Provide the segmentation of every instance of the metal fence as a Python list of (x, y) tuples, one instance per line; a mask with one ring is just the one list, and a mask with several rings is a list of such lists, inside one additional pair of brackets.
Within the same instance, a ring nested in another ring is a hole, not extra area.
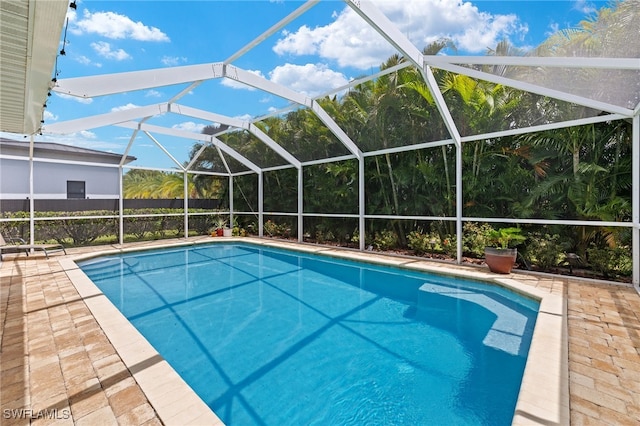
[[(116, 212), (119, 210), (118, 199), (36, 199), (34, 202), (34, 210), (42, 212), (44, 211), (51, 212), (69, 212), (105, 210)], [(167, 208), (174, 209), (179, 209), (184, 207), (184, 199), (123, 199), (123, 209)], [(11, 200), (0, 200), (0, 213), (19, 212), (29, 212), (30, 204), (30, 199)], [(216, 199), (188, 199), (189, 208), (198, 209), (217, 210), (220, 206), (220, 200)]]

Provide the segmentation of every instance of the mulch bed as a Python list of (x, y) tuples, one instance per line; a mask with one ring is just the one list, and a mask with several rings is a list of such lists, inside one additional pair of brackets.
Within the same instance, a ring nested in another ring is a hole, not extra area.
[[(535, 265), (531, 265), (529, 269), (522, 263), (516, 263), (514, 269), (525, 271), (527, 270), (537, 272), (566, 276), (609, 281), (628, 284), (632, 282), (632, 277), (604, 277), (600, 274), (591, 270), (582, 268), (574, 268), (570, 271), (568, 267), (558, 267), (547, 269), (538, 269)], [(376, 253), (406, 256), (455, 263), (455, 258), (442, 253), (428, 253), (421, 255), (417, 255), (413, 250), (405, 249), (380, 250), (372, 249), (371, 251)], [(305, 239), (305, 243), (347, 248), (358, 249), (358, 245), (351, 243), (343, 243), (324, 241), (321, 243), (311, 239)], [(462, 264), (478, 266), (485, 265), (484, 259), (463, 256), (462, 260)], [(282, 239), (290, 241), (297, 241), (297, 238), (284, 238), (272, 237), (275, 239)]]

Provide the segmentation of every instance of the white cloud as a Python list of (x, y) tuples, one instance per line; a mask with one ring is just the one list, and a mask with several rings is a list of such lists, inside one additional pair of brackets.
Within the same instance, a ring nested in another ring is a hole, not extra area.
[(560, 26), (558, 23), (554, 22), (554, 23), (549, 24), (549, 31), (545, 34), (549, 36), (558, 32), (560, 28)]
[(79, 55), (81, 56), (75, 56), (74, 59), (78, 62), (84, 65), (88, 65), (92, 63), (91, 59), (83, 55)]
[(314, 54), (317, 53), (319, 46), (328, 36), (326, 29), (331, 27), (335, 24), (330, 24), (329, 26), (323, 27), (317, 27), (313, 30), (305, 25), (301, 26), (294, 34), (288, 31), (283, 31), (284, 38), (279, 40), (274, 48), (274, 51), (279, 54), (290, 53), (296, 55)]
[[(527, 31), (527, 27), (520, 25), (517, 16), (512, 14), (504, 15), (494, 15), (481, 11), (471, 3), (458, 0), (417, 0), (391, 1), (375, 0), (376, 6), (420, 49), (439, 39), (451, 38), (461, 51), (476, 53), (495, 47), (500, 40), (515, 36)], [(279, 55), (300, 55), (319, 54), (322, 58), (335, 61), (341, 66), (350, 66), (362, 69), (378, 66), (392, 54), (396, 53), (395, 49), (370, 27), (350, 7), (345, 7), (341, 12), (334, 14), (335, 20), (329, 25), (312, 28), (303, 25), (295, 32), (284, 32), (282, 38), (277, 41), (273, 49)]]
[[(59, 143), (65, 145), (81, 147), (98, 150), (114, 152), (124, 152), (124, 145), (108, 141), (100, 140), (97, 135), (93, 132), (87, 130), (68, 134), (60, 135), (61, 134), (52, 135), (44, 133), (43, 135), (38, 137), (38, 141)], [(46, 125), (44, 130), (46, 131)]]
[(170, 41), (169, 37), (158, 28), (148, 26), (139, 21), (135, 22), (127, 16), (112, 12), (97, 12), (93, 13), (85, 9), (82, 18), (73, 21), (69, 29), (74, 34), (82, 34), (91, 33), (112, 39), (131, 39), (141, 41), (149, 41), (166, 42)]
[(587, 0), (574, 0), (573, 10), (574, 9), (586, 15), (587, 15), (595, 13), (597, 11), (597, 7), (591, 2)]
[[(83, 131), (66, 134), (46, 134), (46, 123), (43, 129), (45, 133), (35, 136), (35, 140), (39, 142), (50, 142), (64, 145), (82, 147), (99, 150), (111, 151), (116, 150), (120, 152), (124, 151), (124, 147), (122, 145), (111, 142), (99, 140), (94, 132), (88, 131)], [(22, 135), (4, 132), (0, 132), (0, 137), (4, 137), (18, 141), (23, 140), (27, 143), (28, 139)]]
[(73, 58), (75, 61), (84, 65), (90, 65), (95, 67), (100, 68), (102, 67), (102, 63), (98, 62), (94, 62), (89, 58), (83, 55), (74, 55)]
[(249, 121), (254, 118), (253, 117), (253, 116), (249, 114), (245, 114), (237, 116), (235, 118), (240, 120), (243, 121)]
[[(236, 80), (228, 78), (222, 78), (220, 84), (226, 87), (237, 89), (243, 89), (252, 91), (256, 88), (247, 85)], [(258, 76), (264, 78), (264, 76), (260, 70), (245, 70), (248, 72)]]
[(56, 95), (57, 96), (63, 99), (69, 100), (73, 100), (80, 103), (85, 104), (90, 104), (93, 102), (93, 98), (87, 98), (75, 96), (67, 95), (69, 94), (59, 93), (55, 93)]
[(43, 114), (43, 120), (44, 118), (45, 122), (56, 121), (58, 120), (58, 116), (54, 115), (54, 114), (47, 110), (45, 110)]
[(197, 123), (191, 122), (193, 121), (187, 121), (189, 122), (185, 122), (177, 124), (172, 126), (172, 128), (197, 133), (201, 133), (205, 126), (205, 124)]
[[(128, 141), (131, 139), (131, 135), (123, 135), (119, 136), (115, 136), (114, 139), (117, 140), (124, 140)], [(135, 140), (139, 140), (140, 138), (140, 136), (136, 136)]]
[(139, 106), (131, 103), (128, 103), (128, 104), (120, 106), (114, 107), (111, 110), (111, 112), (123, 111), (132, 109), (137, 108), (139, 108)]
[(110, 44), (103, 41), (98, 42), (92, 43), (90, 45), (94, 50), (99, 55), (108, 59), (111, 59), (119, 61), (129, 59), (132, 57), (122, 49), (112, 50)]
[(474, 52), (484, 51), (488, 48), (495, 48), (499, 41), (504, 37), (505, 29), (514, 26), (514, 15), (499, 15), (492, 19), (488, 19), (480, 25), (466, 28), (464, 32), (455, 36), (457, 48), (463, 51)]
[(71, 22), (75, 22), (77, 18), (77, 10), (75, 9), (69, 8), (67, 11), (66, 18)]
[(348, 79), (341, 73), (330, 70), (326, 64), (310, 64), (302, 65), (286, 64), (276, 67), (270, 74), (270, 80), (274, 82), (287, 87), (298, 92), (307, 94), (309, 96), (313, 97), (330, 90), (344, 85), (348, 83)]
[[(306, 94), (310, 96), (315, 96), (336, 87), (346, 84), (348, 80), (343, 74), (330, 70), (326, 64), (310, 64), (302, 65), (286, 64), (277, 67), (269, 73), (269, 79), (274, 82), (287, 87), (298, 92)], [(243, 89), (252, 91), (256, 89), (238, 81), (224, 77), (221, 81), (221, 85), (235, 89)], [(265, 78), (261, 71), (257, 70), (247, 70), (251, 73), (263, 78)], [(269, 102), (269, 97), (260, 99), (261, 103)]]
[[(19, 140), (24, 138), (25, 142), (29, 140), (28, 139), (27, 135), (20, 134), (8, 132), (0, 131), (0, 138), (4, 138), (11, 139), (15, 141), (19, 141)], [(36, 134), (35, 136), (35, 140), (37, 141), (43, 138), (42, 137), (41, 135)]]
[(80, 136), (86, 139), (96, 139), (96, 137), (97, 137), (95, 133), (87, 130), (83, 130), (79, 132)]
[(163, 56), (162, 60), (161, 58), (161, 63), (166, 66), (176, 66), (182, 63), (186, 63), (188, 58), (184, 57), (179, 57)]
[(150, 90), (149, 90), (145, 93), (145, 97), (152, 97), (157, 98), (162, 97), (162, 93), (156, 90), (152, 89)]

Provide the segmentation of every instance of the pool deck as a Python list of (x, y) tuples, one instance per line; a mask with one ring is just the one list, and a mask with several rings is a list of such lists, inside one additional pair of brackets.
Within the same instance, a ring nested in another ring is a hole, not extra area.
[[(180, 244), (230, 240), (225, 238), (195, 237), (187, 240), (169, 240), (109, 246), (69, 249), (67, 256), (55, 253), (47, 260), (43, 254), (25, 255), (4, 255), (0, 267), (0, 401), (2, 425), (53, 424), (102, 425), (223, 424), (77, 268), (73, 260), (106, 251), (117, 251)], [(491, 274), (487, 269), (395, 256), (386, 256), (312, 245), (301, 245), (265, 239), (246, 239), (255, 243), (291, 247), (331, 255), (399, 265), (422, 270), (450, 272), (490, 280), (543, 299), (513, 424), (580, 425), (640, 425), (640, 297), (631, 286), (516, 272), (507, 276)]]

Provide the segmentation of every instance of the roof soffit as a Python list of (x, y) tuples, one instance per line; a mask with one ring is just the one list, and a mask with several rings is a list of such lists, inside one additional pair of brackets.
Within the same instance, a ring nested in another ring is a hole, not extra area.
[(39, 131), (57, 56), (60, 37), (69, 3), (67, 0), (50, 0), (46, 1), (24, 0), (0, 1), (0, 35), (2, 47), (0, 54), (0, 130), (22, 134), (33, 134)]

